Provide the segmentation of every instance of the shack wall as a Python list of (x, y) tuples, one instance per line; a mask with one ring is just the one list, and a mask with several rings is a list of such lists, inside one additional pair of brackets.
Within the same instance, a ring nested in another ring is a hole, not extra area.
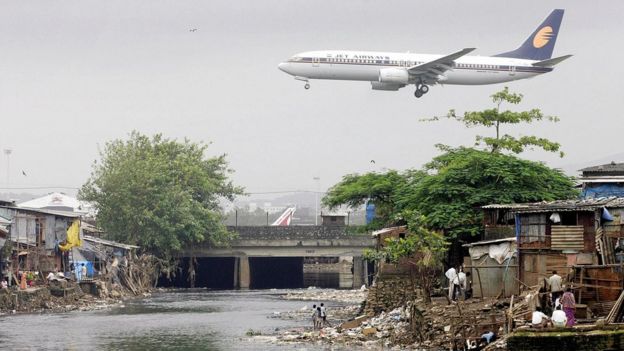
[(519, 292), (519, 287), (516, 278), (518, 275), (518, 266), (516, 256), (500, 264), (495, 260), (486, 255), (476, 260), (472, 260), (467, 256), (464, 261), (466, 271), (471, 273), (473, 296), (478, 297), (496, 297), (503, 292), (503, 297), (509, 297)]
[(556, 271), (562, 276), (566, 276), (568, 269), (568, 259), (567, 255), (556, 252), (548, 251), (540, 251), (534, 252), (528, 251), (522, 251), (520, 255), (520, 265), (521, 269), (520, 276), (521, 281), (528, 286), (534, 286), (542, 284), (544, 279), (547, 279), (552, 273), (552, 271)]

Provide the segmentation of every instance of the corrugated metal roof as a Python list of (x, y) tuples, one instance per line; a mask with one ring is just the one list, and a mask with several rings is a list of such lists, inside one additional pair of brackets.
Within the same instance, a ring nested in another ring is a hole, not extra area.
[(624, 198), (620, 197), (604, 197), (600, 198), (591, 198), (568, 200), (559, 200), (547, 202), (524, 203), (514, 204), (494, 204), (481, 207), (484, 209), (509, 209), (515, 212), (521, 213), (534, 212), (569, 211), (579, 210), (582, 211), (591, 211), (602, 207), (617, 208), (624, 208)]
[(579, 181), (583, 183), (624, 183), (624, 175), (620, 176), (594, 176), (596, 177), (589, 176), (581, 177), (580, 176)]
[(113, 241), (103, 239), (90, 236), (86, 235), (82, 235), (82, 239), (86, 241), (101, 244), (107, 246), (122, 248), (128, 250), (133, 249), (137, 249), (140, 247), (135, 245), (124, 244)]
[(407, 227), (405, 226), (399, 226), (395, 227), (391, 227), (385, 228), (375, 231), (373, 231), (372, 236), (375, 237), (379, 235), (388, 233), (392, 232), (396, 230), (407, 230)]
[(21, 207), (17, 208), (12, 208), (18, 211), (22, 210), (32, 212), (47, 214), (64, 217), (73, 218), (77, 218), (81, 217), (85, 214), (83, 213), (79, 213), (68, 211), (54, 210), (46, 209), (30, 208), (25, 207)]
[(584, 168), (579, 170), (579, 171), (584, 172), (624, 172), (624, 163), (618, 163), (612, 162), (608, 164), (607, 164), (589, 167)]
[(515, 242), (517, 238), (513, 237), (508, 237), (510, 238), (505, 238), (492, 240), (480, 241), (472, 243), (462, 245), (462, 247), (469, 247), (485, 245), (501, 243), (510, 241), (511, 242)]

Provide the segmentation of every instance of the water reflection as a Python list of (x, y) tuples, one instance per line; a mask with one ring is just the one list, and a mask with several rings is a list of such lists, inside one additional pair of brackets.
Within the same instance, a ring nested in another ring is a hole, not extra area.
[(215, 344), (215, 340), (219, 337), (214, 333), (210, 333), (203, 335), (184, 335), (165, 333), (155, 333), (147, 335), (116, 338), (111, 338), (111, 340), (102, 340), (104, 345), (101, 349), (106, 350), (157, 350), (161, 349), (172, 350), (202, 350), (211, 351), (222, 350)]
[(279, 296), (287, 291), (224, 291), (214, 292), (203, 290), (199, 291), (179, 291), (154, 294), (151, 298), (132, 300), (106, 310), (57, 314), (37, 314), (0, 317), (0, 349), (31, 350), (35, 349), (58, 350), (271, 350), (293, 349), (294, 345), (284, 345), (260, 344), (245, 337), (245, 332), (250, 329), (257, 330), (269, 335), (279, 329), (308, 325), (307, 321), (285, 320), (268, 318), (273, 312), (300, 309), (306, 302), (281, 300)]

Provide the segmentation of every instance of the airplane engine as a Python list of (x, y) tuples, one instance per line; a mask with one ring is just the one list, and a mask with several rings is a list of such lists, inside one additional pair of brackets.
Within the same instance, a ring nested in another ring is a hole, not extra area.
[(395, 91), (396, 91), (405, 86), (404, 84), (386, 83), (384, 83), (372, 81), (371, 83), (373, 91), (374, 90)]
[(394, 68), (388, 68), (386, 69), (380, 69), (379, 74), (379, 82), (382, 83), (404, 84), (408, 84), (409, 78), (409, 74), (406, 69)]

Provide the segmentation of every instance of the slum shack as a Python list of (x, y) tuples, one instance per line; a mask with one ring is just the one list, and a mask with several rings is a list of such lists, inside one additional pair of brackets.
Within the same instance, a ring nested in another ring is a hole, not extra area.
[[(517, 279), (526, 287), (545, 286), (545, 281), (555, 270), (574, 288), (578, 304), (589, 304), (599, 316), (607, 313), (621, 291), (623, 278), (617, 259), (622, 247), (624, 204), (624, 198), (610, 197), (606, 198), (586, 198), (533, 203), (502, 205), (489, 205), (484, 207), (485, 220), (491, 227), (500, 226), (510, 226), (512, 214), (515, 235), (517, 240), (519, 269)], [(497, 217), (491, 214), (495, 209), (504, 215), (493, 222)]]
[(579, 179), (582, 183), (581, 188), (581, 197), (586, 198), (620, 197), (624, 197), (624, 163), (620, 163), (610, 162), (612, 163), (595, 166), (585, 168), (580, 170), (581, 174)]
[[(376, 241), (376, 248), (378, 251), (383, 249), (388, 244), (388, 240), (405, 238), (407, 234), (407, 226), (398, 226), (396, 227), (390, 227), (381, 229), (373, 232), (372, 234)], [(379, 275), (401, 275), (409, 273), (409, 269), (408, 264), (404, 262), (399, 262), (397, 265), (388, 261), (378, 261), (377, 271)]]
[(88, 235), (83, 235), (83, 246), (79, 250), (82, 256), (85, 257), (85, 261), (88, 262), (91, 276), (96, 275), (109, 273), (111, 269), (110, 265), (117, 262), (125, 266), (131, 260), (139, 246), (133, 245), (125, 244)]
[(470, 283), (468, 289), (472, 289), (472, 295), (475, 297), (508, 297), (518, 294), (518, 273), (517, 250), (516, 239), (513, 237), (493, 240), (487, 240), (463, 245), (468, 251), (469, 255), (464, 258), (464, 268), (467, 275), (467, 279)]
[(47, 272), (52, 271), (56, 268), (63, 271), (68, 269), (70, 259), (67, 253), (63, 253), (60, 248), (67, 240), (67, 230), (73, 224), (79, 225), (81, 215), (73, 212), (53, 210), (25, 208), (4, 205), (0, 207), (0, 216), (10, 221), (8, 238), (11, 246), (10, 250), (11, 254), (9, 266), (10, 266), (8, 279), (9, 283), (17, 282), (14, 277), (17, 272)]

